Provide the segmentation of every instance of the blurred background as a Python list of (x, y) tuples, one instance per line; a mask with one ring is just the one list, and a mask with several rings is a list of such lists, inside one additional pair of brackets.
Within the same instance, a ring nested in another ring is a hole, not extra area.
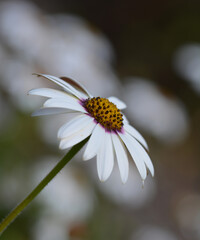
[(61, 172), (2, 235), (1, 240), (82, 240), (196, 240), (200, 239), (200, 30), (200, 1), (190, 0), (160, 1), (156, 0), (144, 1), (126, 0), (122, 1), (60, 0), (9, 1), (0, 1), (0, 180), (0, 217), (3, 218), (17, 203), (21, 201), (61, 158), (66, 153), (59, 150), (56, 135), (58, 128), (69, 118), (65, 115), (34, 118), (29, 115), (41, 106), (44, 99), (27, 95), (28, 90), (44, 86), (55, 87), (44, 79), (31, 76), (35, 72), (44, 73), (59, 76), (66, 76), (79, 80), (95, 96), (107, 97), (113, 94), (126, 102), (128, 107), (125, 111), (132, 125), (142, 133), (149, 145), (151, 157), (155, 167), (155, 177), (148, 176), (143, 189), (139, 174), (131, 162), (128, 184), (122, 185), (117, 166), (108, 181), (101, 184), (97, 177), (95, 159), (84, 163), (81, 159), (81, 153), (68, 165)]

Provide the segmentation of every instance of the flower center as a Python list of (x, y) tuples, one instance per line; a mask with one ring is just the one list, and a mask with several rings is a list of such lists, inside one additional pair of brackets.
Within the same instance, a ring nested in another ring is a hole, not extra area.
[(94, 98), (88, 99), (84, 102), (84, 106), (91, 116), (95, 118), (98, 123), (99, 123), (107, 129), (110, 130), (121, 130), (121, 129), (123, 125), (123, 116), (120, 111), (116, 106), (116, 105), (109, 101), (108, 99), (104, 98), (96, 97), (92, 97)]

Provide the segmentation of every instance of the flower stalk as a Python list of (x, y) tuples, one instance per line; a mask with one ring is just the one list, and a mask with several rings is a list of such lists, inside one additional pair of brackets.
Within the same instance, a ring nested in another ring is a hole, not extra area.
[(32, 201), (45, 187), (61, 170), (75, 155), (85, 144), (88, 141), (89, 137), (72, 147), (70, 150), (57, 164), (47, 175), (35, 188), (20, 204), (16, 206), (16, 208), (12, 210), (10, 214), (0, 223), (0, 236), (4, 231), (8, 226), (9, 226), (11, 222), (13, 222), (16, 218)]

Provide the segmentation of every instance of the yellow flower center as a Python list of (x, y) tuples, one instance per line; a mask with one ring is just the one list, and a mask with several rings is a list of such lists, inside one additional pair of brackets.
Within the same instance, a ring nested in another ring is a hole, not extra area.
[(116, 130), (120, 131), (123, 125), (123, 116), (120, 111), (116, 106), (116, 105), (109, 101), (108, 99), (104, 98), (96, 97), (94, 97), (90, 99), (85, 100), (84, 106), (87, 110), (90, 115), (95, 118), (95, 120), (107, 129), (110, 130)]

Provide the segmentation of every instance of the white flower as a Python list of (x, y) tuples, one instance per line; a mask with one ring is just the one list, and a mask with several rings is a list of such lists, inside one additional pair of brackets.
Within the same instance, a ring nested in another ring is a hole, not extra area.
[(121, 178), (123, 183), (127, 181), (129, 169), (129, 163), (127, 153), (128, 150), (135, 163), (143, 181), (147, 178), (147, 167), (153, 176), (154, 174), (154, 168), (150, 158), (144, 148), (148, 149), (147, 143), (138, 131), (129, 124), (125, 116), (121, 112), (120, 110), (126, 108), (126, 104), (115, 97), (109, 97), (108, 99), (99, 97), (94, 97), (79, 83), (66, 77), (57, 78), (53, 76), (41, 74), (37, 74), (38, 76), (42, 76), (52, 81), (62, 87), (64, 91), (47, 88), (32, 89), (28, 94), (41, 96), (49, 98), (44, 103), (42, 108), (33, 113), (34, 116), (67, 113), (79, 113), (73, 119), (62, 126), (58, 132), (58, 137), (60, 140), (60, 149), (66, 149), (71, 147), (80, 142), (89, 136), (90, 137), (83, 156), (83, 160), (88, 160), (97, 155), (97, 169), (99, 178), (102, 182), (108, 179), (113, 169), (114, 163), (114, 156), (115, 154), (118, 164)]

